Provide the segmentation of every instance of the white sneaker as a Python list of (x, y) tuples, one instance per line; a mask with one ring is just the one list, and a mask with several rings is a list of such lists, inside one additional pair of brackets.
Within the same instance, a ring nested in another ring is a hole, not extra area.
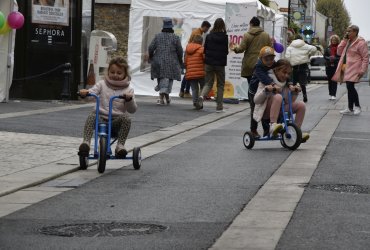
[(348, 115), (352, 115), (353, 113), (353, 111), (348, 109), (348, 108), (345, 109), (340, 111), (340, 114)]
[(355, 115), (359, 115), (361, 112), (361, 108), (356, 106), (354, 108), (353, 114)]
[(336, 100), (336, 97), (335, 96), (331, 96), (331, 100)]

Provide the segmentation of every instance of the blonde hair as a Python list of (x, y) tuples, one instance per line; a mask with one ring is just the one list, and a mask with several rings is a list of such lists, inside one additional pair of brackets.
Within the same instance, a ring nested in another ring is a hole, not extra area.
[(123, 57), (119, 56), (112, 58), (109, 63), (109, 65), (107, 71), (109, 71), (109, 70), (112, 65), (116, 65), (124, 71), (126, 77), (130, 80), (131, 78), (129, 68), (129, 66), (127, 62)]
[(329, 44), (332, 44), (332, 39), (335, 39), (337, 42), (338, 45), (340, 43), (340, 39), (338, 35), (332, 35), (329, 40)]
[(203, 37), (199, 35), (195, 35), (192, 40), (193, 43), (202, 44), (203, 42)]

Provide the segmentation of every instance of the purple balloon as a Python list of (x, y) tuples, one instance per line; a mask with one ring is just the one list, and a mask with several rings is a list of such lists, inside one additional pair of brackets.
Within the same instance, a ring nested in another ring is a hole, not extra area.
[(277, 53), (282, 53), (284, 50), (284, 46), (280, 43), (275, 42), (274, 44), (274, 48)]
[(18, 29), (22, 27), (24, 23), (24, 17), (22, 13), (15, 11), (9, 14), (7, 18), (8, 24), (12, 29)]

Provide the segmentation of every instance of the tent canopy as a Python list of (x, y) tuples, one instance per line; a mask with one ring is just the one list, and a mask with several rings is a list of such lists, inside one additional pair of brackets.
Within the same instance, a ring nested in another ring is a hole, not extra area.
[(132, 0), (131, 7), (133, 9), (153, 10), (170, 11), (192, 12), (195, 13), (205, 13), (220, 14), (221, 16), (225, 16), (225, 7), (226, 3), (233, 3), (250, 4), (256, 6), (258, 10), (257, 15), (266, 19), (273, 19), (275, 14), (273, 10), (263, 5), (260, 1), (256, 0)]
[[(245, 6), (250, 6), (250, 9), (254, 9), (253, 15), (259, 17), (265, 22), (274, 20), (275, 16), (275, 12), (271, 9), (263, 5), (257, 0), (132, 0), (131, 6), (130, 17), (128, 47), (128, 61), (131, 68), (132, 76), (132, 83), (137, 94), (150, 95), (156, 95), (153, 89), (156, 84), (150, 78), (150, 65), (147, 60), (147, 50), (150, 43), (156, 34), (160, 32), (162, 28), (162, 18), (165, 17), (173, 18), (175, 33), (180, 37), (183, 48), (185, 48), (191, 33), (194, 28), (198, 28), (205, 19), (212, 24), (218, 18), (225, 18), (227, 3), (233, 4), (237, 9), (239, 4)], [(179, 84), (174, 83), (172, 93), (175, 94), (179, 89)], [(246, 22), (247, 24), (252, 16), (248, 16)]]

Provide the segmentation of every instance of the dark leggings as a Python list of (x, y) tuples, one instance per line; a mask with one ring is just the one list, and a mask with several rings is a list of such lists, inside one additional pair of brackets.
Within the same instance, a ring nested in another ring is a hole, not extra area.
[[(251, 131), (256, 131), (258, 127), (258, 122), (253, 119), (253, 115), (255, 106), (254, 99), (255, 94), (251, 94), (248, 90), (248, 98), (250, 105), (251, 114), (250, 127)], [(262, 125), (265, 133), (269, 131), (269, 120), (263, 119), (262, 120)], [(248, 81), (249, 82), (250, 82), (252, 77), (247, 77)]]
[(347, 89), (348, 101), (348, 108), (351, 110), (353, 110), (353, 106), (355, 103), (355, 106), (360, 107), (359, 99), (357, 91), (355, 88), (355, 83), (353, 82), (346, 82)]

